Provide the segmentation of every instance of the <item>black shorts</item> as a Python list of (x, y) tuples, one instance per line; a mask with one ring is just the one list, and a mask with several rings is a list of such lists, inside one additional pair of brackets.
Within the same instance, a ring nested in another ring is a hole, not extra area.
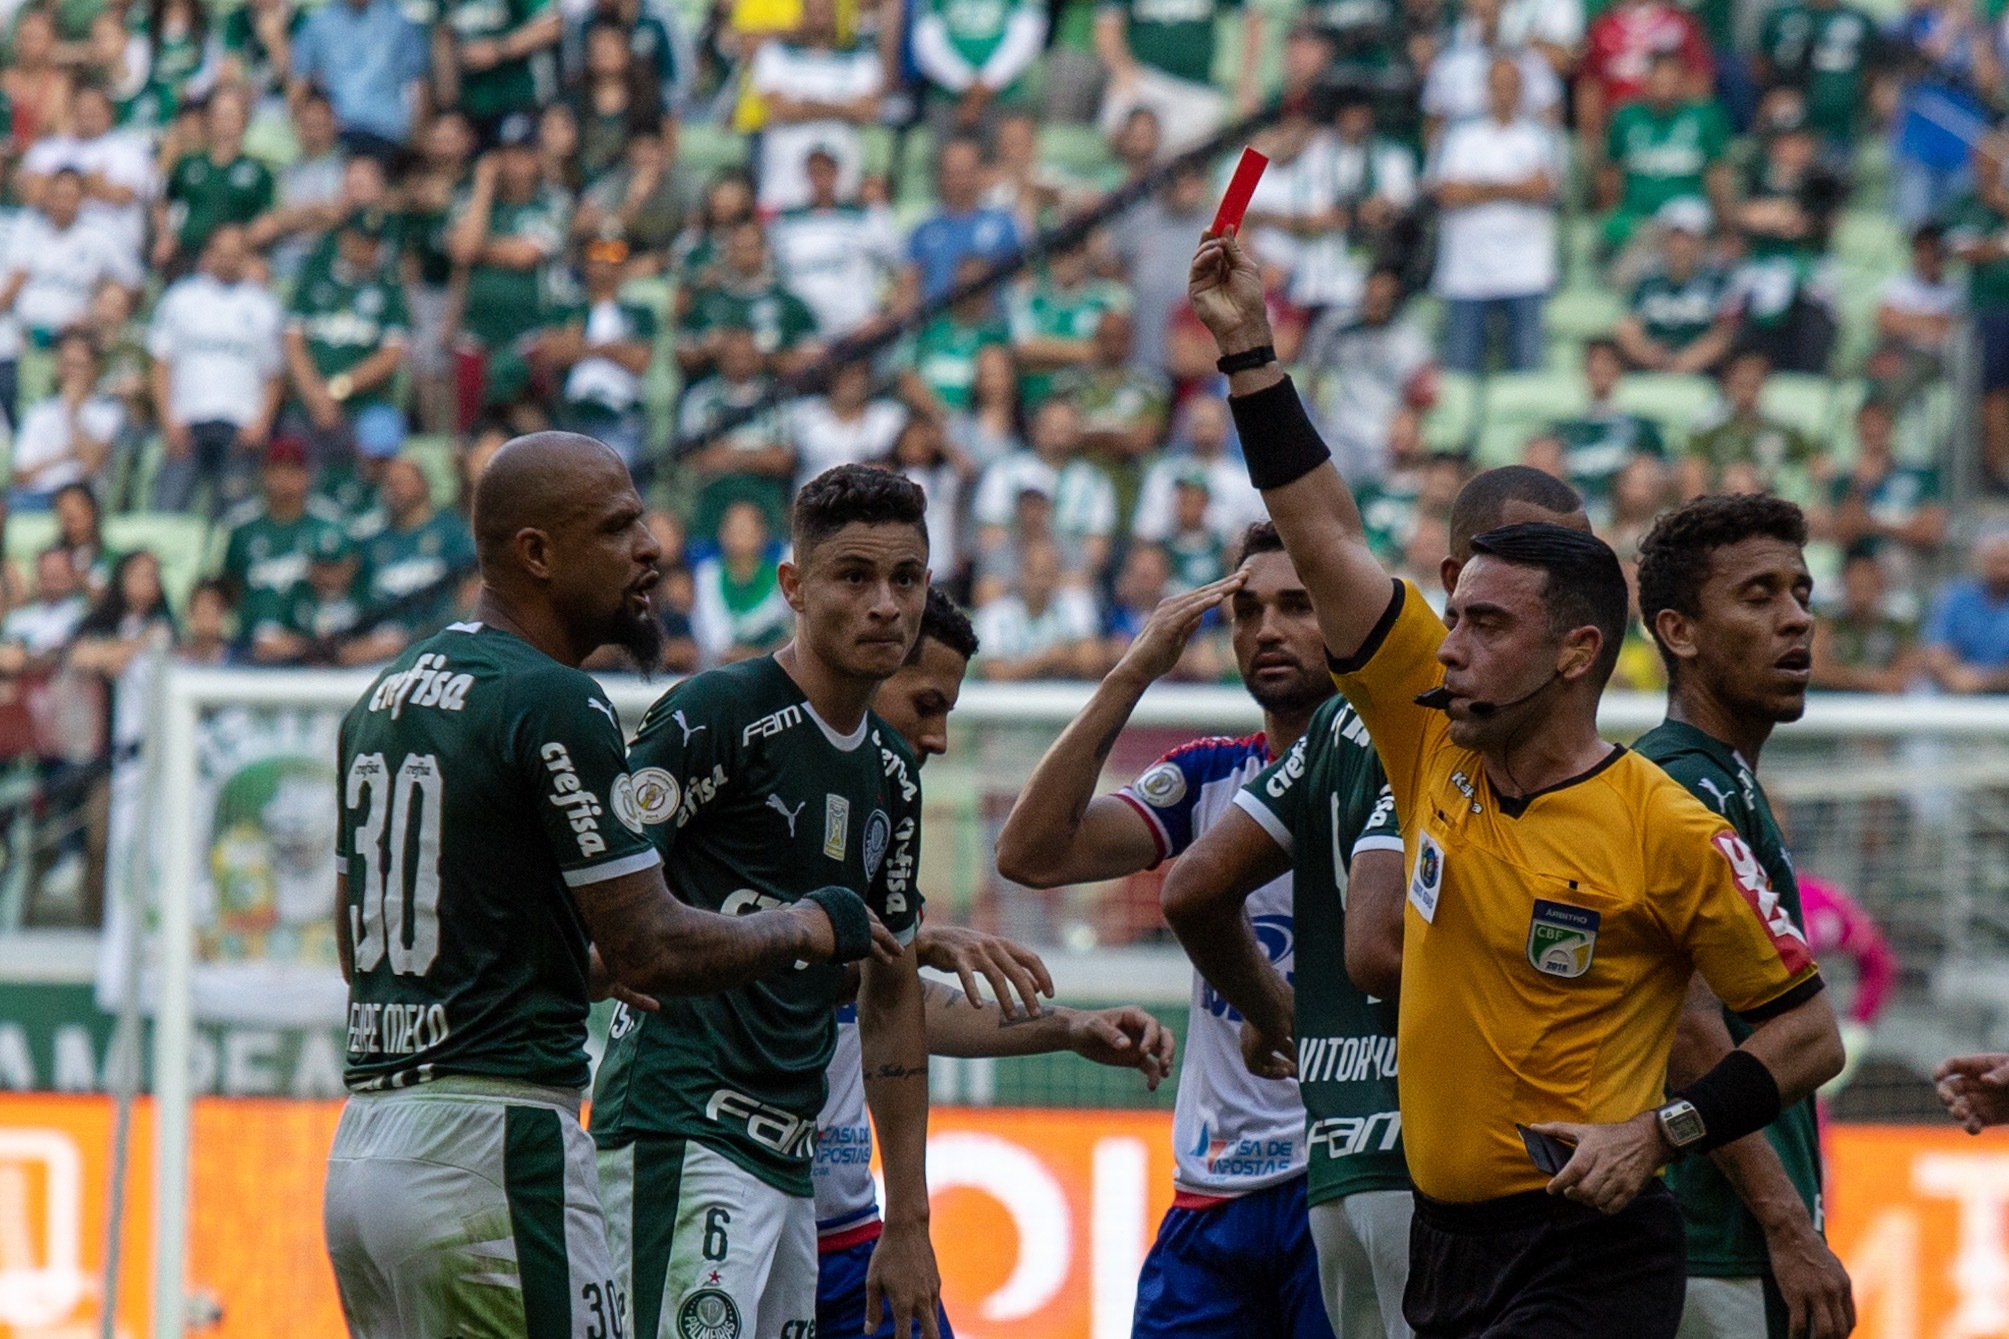
[(1673, 1339), (1679, 1326), (1685, 1291), (1685, 1251), (1682, 1218), (1672, 1194), (1657, 1180), (1626, 1209), (1613, 1216), (1538, 1191), (1477, 1204), (1445, 1204), (1417, 1194), (1403, 1313), (1419, 1339)]

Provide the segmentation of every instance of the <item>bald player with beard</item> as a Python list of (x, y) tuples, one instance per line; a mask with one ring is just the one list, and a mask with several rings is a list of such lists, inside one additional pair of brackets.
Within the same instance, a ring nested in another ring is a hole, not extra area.
[(414, 645), (375, 678), (340, 726), (336, 927), (349, 999), (345, 1107), (329, 1158), (323, 1221), (349, 1332), (369, 1339), (450, 1334), (588, 1337), (610, 1333), (620, 1314), (589, 1139), (579, 1125), (588, 1003), (618, 982), (645, 995), (715, 993), (802, 962), (845, 962), (899, 950), (853, 891), (829, 887), (794, 905), (740, 917), (705, 913), (674, 899), (638, 816), (618, 718), (596, 682), (577, 667), (598, 646), (615, 643), (653, 664), (660, 634), (647, 602), (661, 555), (625, 467), (611, 449), (586, 436), (542, 432), (505, 444), (479, 480), (473, 506), (482, 587), (474, 616)]

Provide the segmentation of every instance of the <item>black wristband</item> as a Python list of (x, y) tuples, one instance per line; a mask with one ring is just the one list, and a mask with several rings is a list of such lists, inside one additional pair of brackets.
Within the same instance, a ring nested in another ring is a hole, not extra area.
[(1273, 345), (1265, 344), (1237, 353), (1224, 355), (1217, 360), (1216, 367), (1221, 374), (1230, 375), (1236, 372), (1257, 369), (1277, 359)]
[(1243, 396), (1230, 396), (1230, 403), (1251, 483), (1261, 491), (1288, 485), (1330, 459), (1330, 452), (1309, 419), (1288, 374), (1274, 385)]
[(841, 964), (859, 960), (869, 956), (872, 950), (871, 918), (865, 903), (855, 892), (842, 886), (832, 885), (819, 888), (805, 895), (803, 900), (816, 903), (829, 918), (835, 932), (836, 946), (831, 962)]
[(1674, 1096), (1691, 1102), (1704, 1124), (1705, 1138), (1682, 1151), (1689, 1154), (1706, 1153), (1769, 1126), (1779, 1115), (1782, 1107), (1780, 1090), (1773, 1075), (1764, 1063), (1745, 1049), (1732, 1050), (1713, 1069)]

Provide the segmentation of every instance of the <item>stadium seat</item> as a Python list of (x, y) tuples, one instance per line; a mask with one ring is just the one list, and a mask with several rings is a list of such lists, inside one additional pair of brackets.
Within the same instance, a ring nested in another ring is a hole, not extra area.
[(1561, 337), (1581, 341), (1608, 335), (1625, 312), (1624, 303), (1608, 287), (1570, 286), (1555, 293), (1545, 307), (1544, 320), (1550, 337)]
[(189, 593), (203, 574), (209, 528), (201, 517), (178, 513), (137, 512), (106, 517), (104, 524), (106, 548), (118, 554), (143, 549), (151, 551), (160, 562), (163, 587), (176, 610), (184, 608)]
[(1426, 447), (1436, 451), (1463, 451), (1469, 448), (1476, 427), (1481, 399), (1481, 384), (1478, 378), (1466, 373), (1442, 371), (1437, 376), (1437, 398), (1431, 408), (1424, 414), (1421, 429)]
[(1041, 126), (1038, 135), (1038, 156), (1041, 164), (1066, 176), (1088, 180), (1099, 178), (1112, 166), (1113, 161), (1107, 141), (1095, 126), (1053, 123)]
[(1833, 383), (1826, 377), (1812, 374), (1780, 372), (1767, 379), (1760, 397), (1762, 413), (1791, 425), (1814, 441), (1820, 441), (1833, 426)]
[(1525, 441), (1559, 419), (1570, 417), (1584, 409), (1588, 397), (1580, 375), (1576, 371), (1544, 371), (1498, 374), (1488, 380), (1478, 445), (1479, 460), (1483, 465), (1494, 466), (1518, 460)]
[(744, 165), (748, 160), (748, 138), (728, 128), (692, 120), (681, 124), (677, 146), (679, 175), (687, 175), (700, 182), (708, 182), (722, 169)]
[(1637, 373), (1622, 378), (1614, 394), (1614, 400), (1621, 409), (1653, 420), (1660, 425), (1671, 447), (1684, 440), (1696, 422), (1716, 402), (1716, 385), (1708, 378), (1697, 375), (1657, 373)]

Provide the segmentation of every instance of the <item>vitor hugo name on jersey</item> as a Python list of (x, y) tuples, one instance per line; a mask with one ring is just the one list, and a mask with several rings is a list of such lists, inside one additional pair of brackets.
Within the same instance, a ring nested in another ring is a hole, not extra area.
[[(1240, 1016), (1195, 973), (1174, 1118), (1175, 1183), (1181, 1191), (1230, 1197), (1279, 1183), (1305, 1170), (1304, 1112), (1296, 1082), (1259, 1079), (1248, 1073), (1240, 1051)], [(1232, 806), (1237, 791), (1268, 764), (1267, 743), (1261, 734), (1238, 739), (1217, 737), (1198, 740), (1165, 755), (1117, 794), (1143, 816), (1157, 840), (1161, 859), (1177, 855)], [(1253, 892), (1246, 909), (1273, 967), (1288, 977), (1294, 972), (1295, 943), (1290, 875)]]

